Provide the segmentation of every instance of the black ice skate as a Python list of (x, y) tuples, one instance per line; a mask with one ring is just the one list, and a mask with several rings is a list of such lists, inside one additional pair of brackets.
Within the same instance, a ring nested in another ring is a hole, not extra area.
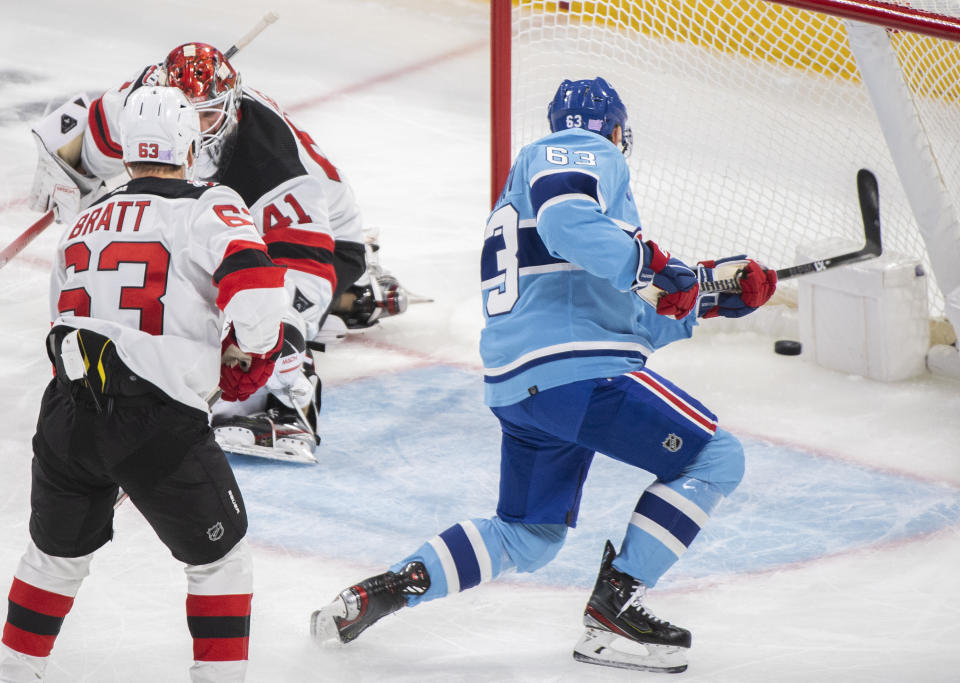
[(369, 578), (344, 590), (327, 606), (313, 613), (311, 619), (311, 636), (319, 643), (336, 639), (343, 643), (348, 643), (377, 621), (405, 606), (405, 596), (424, 594), (430, 588), (430, 578), (423, 564), (418, 561), (409, 563), (398, 573), (388, 572)]
[(585, 633), (574, 649), (573, 656), (578, 661), (620, 668), (673, 673), (685, 671), (687, 667), (686, 653), (691, 644), (691, 635), (689, 631), (658, 619), (644, 605), (646, 586), (629, 575), (618, 571), (611, 565), (616, 554), (613, 545), (607, 540), (597, 581), (584, 612)]
[(302, 463), (317, 463), (314, 451), (317, 445), (317, 440), (312, 431), (308, 431), (302, 421), (292, 414), (282, 414), (277, 408), (272, 408), (262, 413), (257, 413), (247, 416), (214, 416), (212, 424), (217, 442), (225, 452)]

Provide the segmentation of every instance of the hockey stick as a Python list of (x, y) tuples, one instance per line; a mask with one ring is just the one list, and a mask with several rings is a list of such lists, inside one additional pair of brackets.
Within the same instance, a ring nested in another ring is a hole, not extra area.
[(278, 15), (275, 11), (270, 11), (248, 32), (243, 36), (233, 45), (224, 52), (225, 59), (229, 60), (238, 52), (245, 47), (264, 30), (278, 19)]
[(54, 215), (53, 210), (49, 210), (0, 252), (0, 269), (4, 266), (54, 221)]
[[(878, 184), (875, 175), (867, 169), (860, 169), (857, 174), (857, 185), (858, 195), (864, 229), (865, 243), (864, 247), (856, 251), (776, 270), (778, 280), (783, 280), (874, 258), (882, 254), (881, 229), (879, 210)], [(708, 293), (721, 292), (740, 292), (739, 273), (733, 277), (721, 280), (700, 282), (700, 290)]]

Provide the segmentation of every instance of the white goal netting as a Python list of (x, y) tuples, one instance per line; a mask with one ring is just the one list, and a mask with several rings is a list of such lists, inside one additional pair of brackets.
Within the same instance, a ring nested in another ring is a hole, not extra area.
[[(874, 109), (851, 51), (844, 19), (758, 0), (620, 0), (569, 2), (522, 1), (513, 3), (511, 152), (547, 133), (546, 107), (561, 79), (603, 76), (617, 89), (628, 107), (635, 145), (629, 160), (644, 233), (689, 262), (745, 252), (775, 268), (794, 264), (797, 247), (838, 239), (856, 248), (864, 242), (856, 191), (855, 172), (865, 166), (878, 175), (885, 250), (922, 259), (928, 270), (931, 316), (943, 314), (943, 296), (929, 267), (929, 258)], [(947, 202), (960, 197), (960, 45), (949, 41), (901, 31), (888, 31), (946, 190)], [(958, 4), (941, 2), (929, 8), (950, 16), (960, 15)]]

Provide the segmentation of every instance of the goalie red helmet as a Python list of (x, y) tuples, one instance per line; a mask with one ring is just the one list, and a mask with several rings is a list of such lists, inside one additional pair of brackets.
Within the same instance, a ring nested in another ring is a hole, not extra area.
[(168, 85), (179, 88), (196, 108), (200, 116), (204, 147), (228, 135), (236, 122), (241, 93), (240, 77), (223, 54), (213, 46), (202, 43), (186, 43), (175, 48), (169, 53), (164, 63)]

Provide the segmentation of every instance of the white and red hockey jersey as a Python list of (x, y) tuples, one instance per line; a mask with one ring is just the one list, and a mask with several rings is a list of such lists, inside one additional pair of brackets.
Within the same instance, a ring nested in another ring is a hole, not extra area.
[[(316, 324), (329, 304), (337, 284), (332, 258), (335, 241), (364, 243), (361, 218), (352, 190), (340, 171), (325, 157), (309, 134), (297, 127), (275, 102), (258, 92), (244, 87), (239, 109), (236, 135), (213, 169), (206, 163), (202, 152), (198, 164), (204, 179), (222, 183), (236, 190), (248, 205), (274, 261), (289, 268), (286, 285), (290, 304), (300, 312), (309, 324)], [(118, 119), (127, 96), (141, 85), (154, 83), (162, 72), (159, 64), (146, 67), (135, 79), (105, 93), (91, 104), (82, 149), (82, 164), (87, 171), (106, 180), (114, 178), (123, 171)]]
[(286, 301), (283, 278), (286, 268), (272, 262), (239, 194), (225, 186), (167, 178), (146, 177), (131, 180), (93, 204), (65, 229), (59, 243), (50, 288), (51, 320), (75, 328), (88, 329), (111, 338), (126, 366), (176, 400), (207, 412), (207, 398), (216, 390), (220, 375), (221, 328), (225, 316), (234, 322), (238, 343), (245, 352), (262, 353), (274, 347)]

